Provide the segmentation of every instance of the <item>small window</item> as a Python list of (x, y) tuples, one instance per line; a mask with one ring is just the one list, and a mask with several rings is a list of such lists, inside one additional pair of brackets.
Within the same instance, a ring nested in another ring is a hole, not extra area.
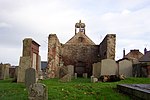
[(83, 39), (83, 37), (80, 37), (78, 38), (79, 42), (83, 42), (84, 37)]

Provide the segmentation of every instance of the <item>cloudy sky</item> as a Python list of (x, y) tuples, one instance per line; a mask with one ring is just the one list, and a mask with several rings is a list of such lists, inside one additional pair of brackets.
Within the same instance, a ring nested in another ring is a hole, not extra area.
[(149, 37), (150, 31), (150, 0), (0, 0), (0, 62), (6, 63), (10, 63), (12, 65), (19, 65), (19, 59), (22, 54), (22, 40), (25, 38), (30, 37), (40, 44), (40, 53), (42, 60), (47, 61), (47, 39), (49, 34), (53, 33), (57, 34), (58, 37), (61, 43), (64, 43), (71, 38), (74, 34), (74, 27), (75, 23), (81, 19), (86, 25), (86, 34), (97, 44), (99, 44), (105, 36), (106, 34), (111, 33), (115, 33), (117, 37), (116, 46), (116, 59), (122, 58), (122, 51), (124, 47), (127, 53), (132, 49), (139, 49), (143, 54), (143, 50), (146, 46), (149, 51), (150, 49), (150, 35)]

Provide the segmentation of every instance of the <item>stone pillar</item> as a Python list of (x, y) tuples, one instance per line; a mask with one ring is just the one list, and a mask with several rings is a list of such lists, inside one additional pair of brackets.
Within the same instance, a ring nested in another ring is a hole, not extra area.
[(46, 73), (47, 71), (47, 77), (50, 78), (56, 78), (57, 77), (58, 78), (57, 72), (58, 74), (58, 68), (60, 64), (60, 47), (61, 45), (56, 35), (57, 34), (50, 34), (48, 38), (48, 63)]
[(114, 61), (115, 57), (115, 53), (116, 41), (116, 35), (114, 34), (107, 34), (106, 36), (100, 44), (99, 52), (100, 51), (99, 53), (102, 61), (103, 58), (104, 59), (113, 59)]

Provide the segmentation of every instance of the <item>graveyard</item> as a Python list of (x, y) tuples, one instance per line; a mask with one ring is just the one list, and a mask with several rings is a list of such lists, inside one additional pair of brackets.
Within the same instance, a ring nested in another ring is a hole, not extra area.
[[(38, 82), (45, 84), (48, 89), (48, 100), (98, 100), (96, 99), (105, 100), (131, 100), (131, 97), (128, 95), (120, 93), (117, 89), (117, 84), (126, 84), (124, 83), (133, 84), (149, 84), (150, 82), (149, 78), (128, 78), (125, 80), (120, 81), (116, 82), (105, 82), (91, 83), (89, 77), (88, 79), (82, 78), (75, 79), (70, 82), (63, 83), (59, 81), (59, 80), (55, 78), (56, 79), (44, 80)], [(24, 83), (18, 83), (12, 82), (12, 79), (8, 79), (6, 80), (0, 80), (0, 100), (28, 100), (28, 92)]]
[(48, 39), (48, 44), (47, 61), (46, 66), (44, 70), (42, 70), (41, 63), (41, 56), (39, 52), (40, 44), (31, 38), (27, 38), (23, 39), (22, 54), (19, 60), (19, 65), (15, 67), (11, 67), (11, 64), (6, 64), (0, 63), (0, 100), (81, 100), (100, 100), (98, 99), (107, 100), (128, 100), (133, 99), (132, 95), (139, 93), (139, 95), (133, 98), (140, 99), (150, 99), (150, 78), (149, 80), (150, 74), (150, 52), (145, 47), (144, 54), (135, 49), (130, 51), (129, 53), (125, 55), (125, 50), (123, 50), (123, 58), (116, 61), (115, 58), (116, 38), (116, 34), (107, 34), (100, 44), (96, 45), (85, 33), (85, 23), (80, 22), (75, 24), (75, 35), (68, 41), (64, 44), (60, 43), (58, 38), (56, 34), (49, 34)]

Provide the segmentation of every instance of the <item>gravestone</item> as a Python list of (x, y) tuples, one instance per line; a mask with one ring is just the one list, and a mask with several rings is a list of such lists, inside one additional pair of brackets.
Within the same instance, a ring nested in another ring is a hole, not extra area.
[(109, 59), (105, 59), (101, 61), (101, 71), (100, 75), (116, 75), (117, 73), (116, 74), (117, 70), (117, 65), (115, 60)]
[(2, 79), (2, 68), (3, 64), (1, 62), (0, 64), (0, 79)]
[(17, 82), (25, 82), (25, 73), (26, 69), (30, 68), (31, 66), (31, 57), (27, 56), (28, 57), (20, 57), (20, 61), (19, 66), (17, 69)]
[(93, 82), (93, 80), (94, 76), (91, 76), (91, 82)]
[(28, 93), (29, 97), (28, 95), (29, 100), (48, 100), (48, 90), (46, 86), (47, 85), (45, 85), (41, 83), (37, 83), (30, 85)]
[(9, 78), (9, 72), (10, 64), (0, 64), (0, 79), (5, 80), (7, 78)]
[(100, 76), (101, 68), (101, 62), (97, 62), (99, 63), (94, 63), (93, 66), (93, 70), (92, 75), (97, 78), (101, 77)]
[(75, 79), (77, 79), (77, 73), (75, 73)]
[(74, 75), (74, 66), (72, 65), (68, 65), (67, 68), (68, 68), (68, 72), (71, 76), (72, 78)]
[(83, 78), (87, 78), (88, 77), (87, 73), (83, 73)]
[(68, 69), (66, 66), (63, 66), (59, 68), (59, 78), (61, 78), (68, 74), (69, 74)]
[(70, 82), (71, 80), (71, 76), (72, 75), (68, 74), (66, 75), (60, 79), (60, 82)]
[(26, 68), (25, 75), (25, 84), (28, 89), (30, 86), (31, 85), (35, 83), (36, 83), (36, 70), (33, 68), (28, 68), (27, 70)]
[(67, 82), (71, 81), (71, 75), (68, 70), (68, 67), (66, 66), (62, 66), (61, 68), (60, 66), (59, 73), (59, 77), (61, 82)]
[(98, 78), (97, 78), (93, 76), (91, 76), (91, 82), (94, 83), (98, 82)]
[(132, 77), (133, 76), (132, 73), (132, 62), (128, 60), (125, 59), (125, 60), (120, 61), (119, 64), (119, 75), (123, 74), (124, 75), (127, 77)]

